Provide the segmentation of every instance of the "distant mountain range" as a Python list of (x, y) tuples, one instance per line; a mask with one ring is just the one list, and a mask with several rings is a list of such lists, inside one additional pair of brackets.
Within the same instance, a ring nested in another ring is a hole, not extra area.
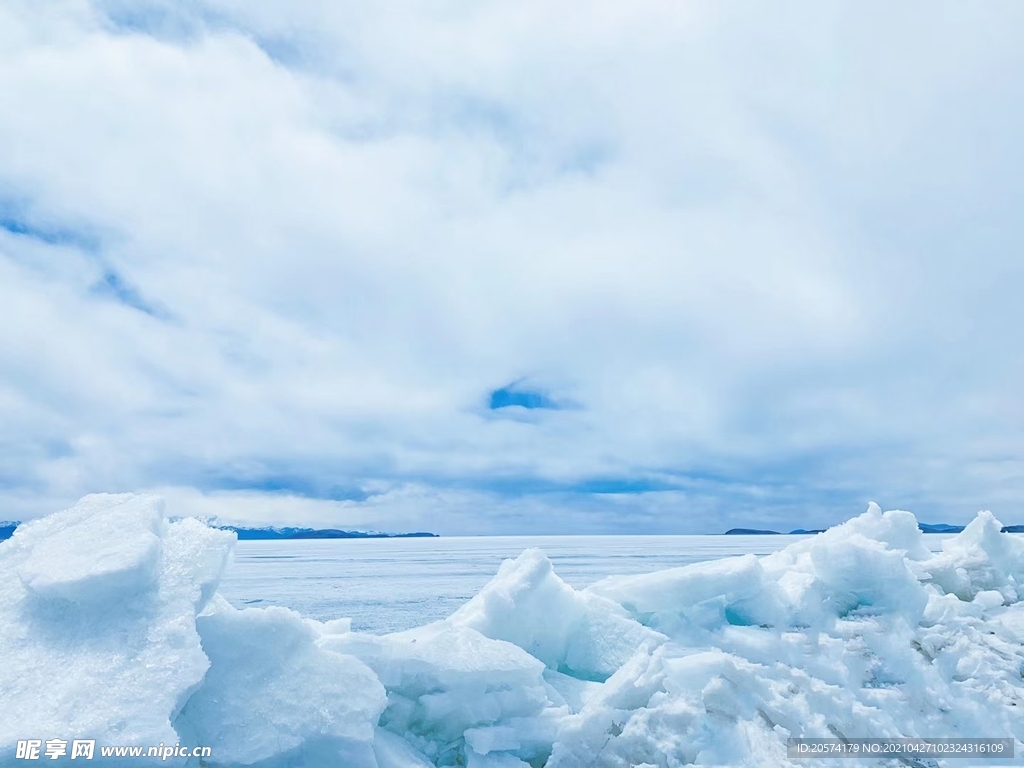
[[(274, 540), (297, 539), (369, 539), (392, 538), (420, 538), (437, 537), (438, 534), (426, 532), (396, 533), (350, 531), (334, 529), (319, 529), (292, 527), (268, 527), (254, 528), (215, 524), (211, 524), (211, 527), (235, 532), (239, 540)], [(10, 538), (20, 522), (0, 522), (0, 541)]]
[[(239, 540), (340, 539), (438, 538), (438, 534), (427, 532), (395, 533), (350, 531), (335, 529), (320, 529), (293, 527), (265, 527), (255, 528), (215, 524), (211, 523), (211, 527), (235, 532)], [(960, 533), (966, 526), (945, 524), (918, 523), (920, 530), (925, 533)], [(785, 532), (763, 529), (741, 528), (731, 528), (723, 535), (786, 535)], [(0, 521), (0, 541), (10, 538), (20, 523), (16, 521)], [(824, 532), (825, 528), (808, 530), (799, 528), (789, 531), (789, 535), (815, 534)], [(1006, 525), (1001, 531), (1009, 533), (1024, 533), (1024, 525)]]
[[(945, 524), (932, 524), (920, 522), (918, 524), (920, 530), (925, 533), (961, 533), (966, 526)], [(735, 528), (727, 530), (724, 535), (786, 535), (782, 532), (772, 530), (741, 528)], [(819, 529), (807, 530), (798, 528), (790, 531), (788, 535), (813, 534), (822, 533), (826, 529)], [(1008, 533), (1024, 533), (1024, 525), (1009, 525), (1003, 527), (1002, 531)]]
[(275, 527), (252, 528), (224, 525), (215, 525), (217, 529), (234, 531), (237, 535), (239, 540), (273, 540), (296, 539), (368, 539), (391, 538), (424, 538), (437, 537), (438, 534), (427, 532), (395, 533), (347, 531), (336, 529), (319, 529), (292, 527), (279, 528)]

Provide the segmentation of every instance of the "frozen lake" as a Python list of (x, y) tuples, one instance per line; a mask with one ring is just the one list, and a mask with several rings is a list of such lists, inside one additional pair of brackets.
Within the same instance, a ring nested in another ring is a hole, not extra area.
[[(825, 535), (802, 537), (597, 537), (267, 541), (241, 543), (223, 585), (229, 599), (246, 610), (195, 601), (234, 546), (233, 537), (190, 520), (161, 522), (162, 504), (152, 495), (95, 496), (22, 530), (0, 547), (0, 709), (15, 715), (0, 723), (0, 766), (15, 766), (32, 739), (94, 738), (100, 752), (141, 750), (150, 743), (205, 745), (220, 768), (308, 766), (403, 768), (414, 766), (497, 766), (786, 765), (787, 737), (989, 737), (1020, 765), (1024, 746), (1024, 720), (1016, 712), (1024, 698), (1024, 539), (1003, 534), (991, 513), (982, 513), (956, 541), (928, 537), (928, 546), (951, 545), (936, 558), (923, 551), (911, 513), (882, 513), (877, 506)], [(406, 635), (382, 634), (446, 616), (481, 590), (507, 556), (517, 555), (539, 544), (454, 621), (429, 623)], [(601, 597), (569, 589), (546, 566), (543, 549), (570, 583), (582, 588), (610, 573), (654, 572), (601, 585)], [(315, 625), (301, 616), (350, 617), (361, 632)], [(741, 553), (769, 553), (788, 543), (787, 557), (742, 558)], [(176, 768), (192, 768), (195, 761), (175, 753)]]
[[(219, 591), (237, 607), (281, 605), (320, 620), (351, 616), (355, 630), (382, 633), (407, 629), (446, 617), (479, 591), (494, 575), (503, 559), (517, 556), (526, 548), (539, 547), (550, 557), (558, 574), (571, 585), (580, 589), (608, 575), (643, 573), (700, 561), (745, 554), (768, 554), (804, 536), (703, 536), (454, 537), (411, 539), (240, 541)], [(926, 535), (930, 548), (937, 550), (944, 535)]]

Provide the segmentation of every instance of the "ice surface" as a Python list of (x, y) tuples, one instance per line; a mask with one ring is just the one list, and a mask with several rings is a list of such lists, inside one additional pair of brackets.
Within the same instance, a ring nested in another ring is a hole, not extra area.
[(643, 644), (654, 648), (666, 640), (665, 636), (631, 620), (623, 608), (598, 594), (577, 591), (559, 579), (547, 557), (536, 548), (524, 552), (518, 559), (504, 562), (493, 581), (447, 620), (454, 625), (474, 628), (488, 637), (508, 641), (525, 650), (552, 669), (586, 679), (605, 679), (617, 670)]
[(203, 649), (211, 663), (203, 684), (189, 699), (173, 723), (184, 743), (210, 745), (220, 761), (250, 764), (284, 752), (293, 760), (311, 761), (313, 753), (355, 764), (371, 762), (375, 726), (385, 704), (385, 691), (374, 673), (359, 660), (321, 648), (316, 642), (319, 636), (316, 624), (302, 619), (297, 613), (281, 608), (236, 610), (220, 597), (196, 619)]
[(1024, 764), (1024, 538), (1000, 532), (1000, 522), (985, 512), (932, 555), (910, 513), (871, 508), (856, 519), (766, 556), (735, 557), (642, 575), (607, 578), (582, 591), (563, 583), (541, 551), (531, 550), (503, 564), (490, 584), (446, 620), (389, 636), (354, 632), (346, 617), (319, 623), (282, 608), (235, 609), (214, 593), (234, 538), (189, 519), (167, 522), (159, 501), (150, 496), (88, 496), (73, 508), (21, 527), (0, 549), (0, 762), (13, 763), (17, 739), (94, 737), (101, 744), (204, 744), (214, 750), (208, 766), (419, 768), (442, 765), (475, 768), (612, 768), (695, 765), (770, 766), (859, 765), (858, 760), (786, 760), (785, 738), (845, 736), (1014, 737), (1017, 764)]
[(49, 737), (94, 738), (106, 744), (174, 743), (177, 736), (169, 721), (203, 679), (209, 663), (200, 646), (195, 620), (224, 566), (233, 537), (190, 520), (166, 524), (159, 501), (149, 496), (87, 496), (77, 507), (19, 527), (11, 539), (0, 545), (0, 742), (0, 757), (13, 749), (17, 739)]
[(35, 523), (19, 540), (24, 542), (26, 537), (35, 544), (28, 547), (16, 571), (28, 591), (41, 598), (64, 598), (80, 603), (102, 603), (126, 597), (152, 586), (157, 576), (161, 544), (159, 533), (163, 518), (162, 504), (157, 499), (107, 496), (101, 495), (88, 498), (75, 507)]
[(779, 586), (767, 576), (758, 558), (752, 555), (690, 565), (645, 575), (610, 577), (593, 585), (589, 591), (618, 602), (636, 621), (670, 634), (677, 634), (689, 627), (705, 627), (713, 629), (727, 623), (775, 625), (786, 621), (786, 609)]

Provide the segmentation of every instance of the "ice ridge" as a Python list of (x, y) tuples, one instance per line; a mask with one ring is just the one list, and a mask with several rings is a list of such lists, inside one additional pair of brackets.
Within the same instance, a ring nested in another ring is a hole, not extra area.
[[(1013, 737), (1017, 756), (1024, 754), (1024, 542), (985, 511), (934, 554), (924, 546), (917, 520), (909, 512), (870, 510), (846, 523), (761, 558), (749, 555), (635, 576), (609, 577), (582, 591), (563, 583), (542, 551), (532, 550), (504, 563), (489, 585), (446, 620), (390, 636), (353, 632), (347, 619), (319, 622), (282, 608), (234, 608), (215, 592), (236, 536), (189, 518), (168, 521), (159, 498), (126, 494), (88, 496), (71, 508), (20, 526), (0, 548), (0, 763), (14, 766), (17, 741), (29, 738), (96, 739), (98, 745), (198, 744), (213, 748), (206, 767), (406, 768), (455, 765), (470, 768), (675, 768), (682, 765), (855, 767), (857, 760), (787, 760), (787, 737)], [(106, 759), (104, 765), (196, 765), (195, 760)], [(65, 756), (47, 764), (76, 764)]]

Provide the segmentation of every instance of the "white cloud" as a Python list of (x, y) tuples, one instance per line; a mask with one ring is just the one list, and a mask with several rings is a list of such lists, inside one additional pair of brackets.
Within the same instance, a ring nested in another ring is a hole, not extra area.
[[(86, 491), (175, 487), (201, 506), (242, 494), (256, 514), (347, 520), (378, 528), (438, 526), (451, 533), (496, 530), (634, 530), (696, 531), (767, 520), (812, 525), (835, 521), (870, 498), (957, 520), (986, 505), (1012, 518), (1021, 483), (1020, 324), (1021, 233), (1011, 202), (1021, 192), (1019, 6), (807, 4), (760, 10), (729, 4), (409, 3), (69, 2), (48, 6), (13, 2), (0, 9), (0, 85), (11, 108), (0, 116), (0, 415), (0, 517), (39, 514)], [(516, 420), (486, 415), (488, 392), (524, 376), (579, 407)], [(98, 286), (111, 275), (131, 292), (128, 304)], [(635, 492), (594, 495), (601, 483)], [(575, 526), (547, 525), (556, 509)], [(355, 488), (375, 495), (345, 503)]]

